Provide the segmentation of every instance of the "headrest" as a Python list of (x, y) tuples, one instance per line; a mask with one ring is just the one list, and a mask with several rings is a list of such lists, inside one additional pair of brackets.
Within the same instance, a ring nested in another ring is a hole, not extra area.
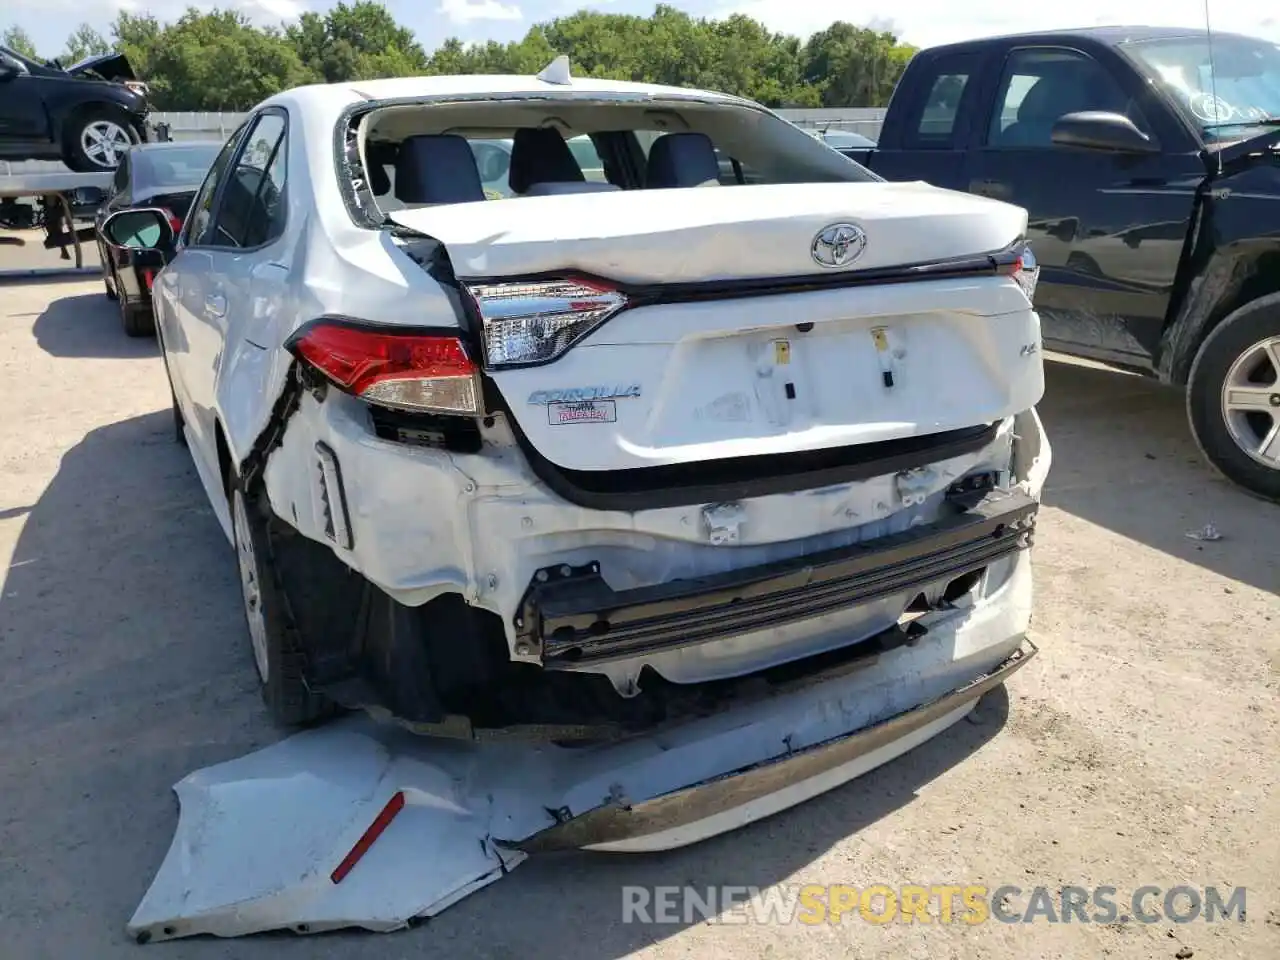
[(693, 132), (663, 134), (651, 145), (647, 162), (646, 186), (652, 188), (689, 187), (711, 184), (719, 184), (720, 170), (713, 143), (705, 134)]
[(523, 196), (539, 196), (590, 193), (609, 192), (619, 191), (621, 188), (616, 185), (605, 182), (593, 181), (582, 181), (580, 182), (544, 182), (532, 184)]
[(535, 183), (561, 183), (582, 182), (586, 179), (562, 135), (554, 128), (520, 128), (514, 132), (508, 181), (511, 189), (517, 194), (526, 194)]
[(401, 144), (395, 170), (395, 197), (406, 204), (436, 204), (480, 201), (486, 198), (472, 151), (465, 138), (455, 135), (419, 135), (406, 138)]

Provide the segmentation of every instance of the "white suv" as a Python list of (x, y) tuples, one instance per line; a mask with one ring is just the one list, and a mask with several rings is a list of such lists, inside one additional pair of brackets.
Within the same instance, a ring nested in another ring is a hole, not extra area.
[[(748, 699), (773, 684), (820, 678), (905, 645), (930, 651), (940, 692), (1016, 660), (1030, 613), (1029, 542), (1050, 452), (1033, 409), (1043, 390), (1039, 324), (1028, 297), (1036, 273), (1022, 243), (1027, 217), (1020, 208), (915, 183), (886, 183), (757, 104), (716, 93), (545, 74), (538, 77), (444, 76), (297, 88), (263, 102), (224, 146), (192, 206), (171, 262), (154, 281), (155, 312), (178, 425), (224, 531), (237, 547), (247, 618), (265, 698), (279, 722), (310, 723), (336, 706), (367, 709), (429, 732), (513, 731), (556, 740), (623, 735)], [(474, 144), (510, 141), (510, 155), (485, 151), (483, 177)], [(579, 160), (588, 145), (600, 161), (595, 180)]]

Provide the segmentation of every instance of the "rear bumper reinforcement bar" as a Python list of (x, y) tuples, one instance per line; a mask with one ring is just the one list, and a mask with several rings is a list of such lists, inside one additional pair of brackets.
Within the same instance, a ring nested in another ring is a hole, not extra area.
[(1021, 492), (993, 491), (969, 510), (920, 527), (869, 542), (731, 572), (621, 591), (610, 588), (598, 563), (539, 569), (525, 594), (516, 621), (518, 645), (526, 652), (540, 654), (545, 668), (626, 658), (658, 650), (707, 642), (806, 619), (974, 572), (1031, 544), (1038, 503)]
[(630, 805), (607, 804), (565, 820), (524, 840), (505, 844), (528, 853), (601, 846), (677, 830), (765, 798), (782, 790), (818, 778), (838, 768), (850, 766), (876, 752), (905, 741), (929, 726), (974, 704), (981, 696), (1002, 684), (1039, 652), (1033, 643), (1024, 638), (1014, 654), (987, 673), (938, 698), (860, 730), (733, 773)]

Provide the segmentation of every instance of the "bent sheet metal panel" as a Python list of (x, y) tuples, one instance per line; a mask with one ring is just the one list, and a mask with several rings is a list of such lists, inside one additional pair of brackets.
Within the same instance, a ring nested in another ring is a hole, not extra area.
[[(568, 829), (583, 821), (583, 841), (621, 850), (672, 848), (730, 829), (817, 795), (891, 759), (961, 718), (984, 692), (1030, 658), (1016, 653), (1021, 638), (967, 657), (963, 626), (946, 642), (901, 649), (847, 678), (624, 743), (576, 750), (531, 744), (454, 742), (421, 737), (360, 717), (299, 734), (253, 754), (193, 773), (176, 785), (182, 811), (170, 850), (127, 929), (142, 942), (205, 934), (227, 937), (286, 928), (305, 933), (349, 927), (388, 932), (439, 912), (518, 865), (527, 854), (514, 846), (529, 839), (534, 847), (564, 845), (551, 811), (569, 810)], [(398, 790), (406, 804), (340, 884), (330, 876)], [(688, 812), (715, 813), (689, 801), (701, 783), (732, 809), (664, 837), (671, 793)], [(754, 801), (740, 808), (732, 787), (737, 771), (748, 771), (742, 782), (765, 775), (777, 803)], [(657, 831), (649, 844), (607, 843), (628, 831), (616, 812), (619, 802), (634, 805), (636, 834)], [(863, 736), (867, 751), (850, 746)]]

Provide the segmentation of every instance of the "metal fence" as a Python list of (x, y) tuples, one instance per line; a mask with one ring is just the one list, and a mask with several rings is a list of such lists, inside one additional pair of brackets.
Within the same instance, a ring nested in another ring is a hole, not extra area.
[[(877, 137), (885, 112), (884, 108), (831, 108), (818, 110), (810, 109), (784, 109), (777, 111), (780, 115), (801, 127), (809, 129), (834, 129), (845, 130), (873, 138)], [(150, 114), (150, 122), (155, 125), (168, 124), (170, 137), (174, 140), (225, 140), (244, 118), (245, 113), (225, 112), (158, 112)], [(0, 161), (0, 175), (62, 171), (66, 168), (57, 161), (38, 161), (8, 162)]]

